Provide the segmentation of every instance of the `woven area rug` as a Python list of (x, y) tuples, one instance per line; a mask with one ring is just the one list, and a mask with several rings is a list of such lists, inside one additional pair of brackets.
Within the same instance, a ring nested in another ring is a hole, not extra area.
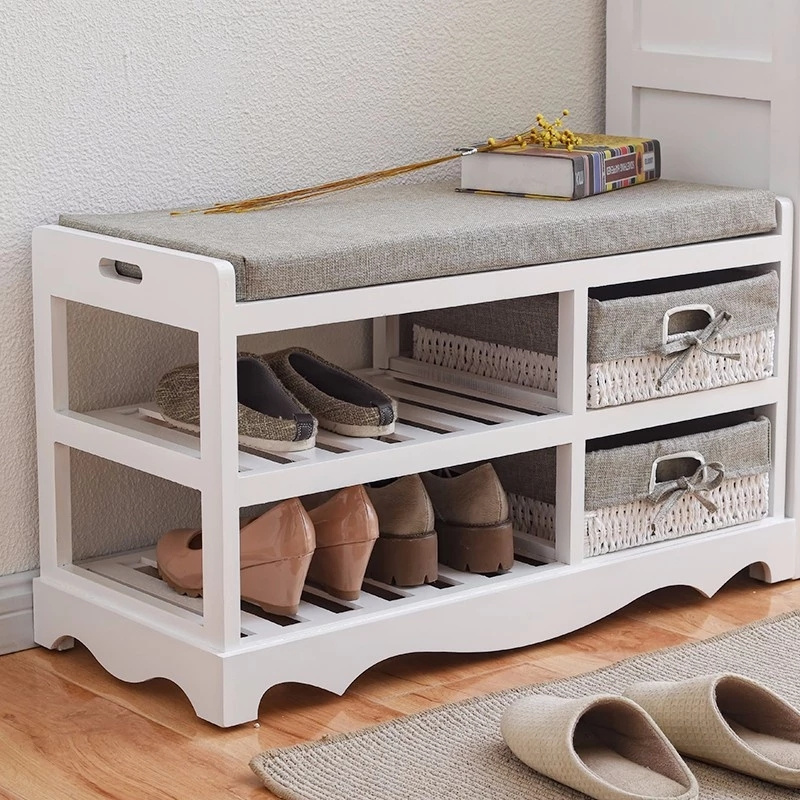
[[(703, 641), (641, 655), (590, 673), (550, 683), (523, 687), (440, 707), (371, 728), (289, 748), (267, 751), (254, 757), (250, 765), (273, 793), (288, 800), (525, 800), (575, 800), (586, 797), (531, 771), (510, 753), (499, 732), (499, 720), (505, 708), (518, 697), (539, 693), (568, 697), (620, 692), (633, 682), (644, 680), (676, 680), (704, 674), (735, 672), (759, 680), (795, 705), (800, 707), (800, 612), (792, 612)], [(693, 761), (688, 762), (700, 783), (702, 800), (778, 800), (798, 797), (798, 793)]]

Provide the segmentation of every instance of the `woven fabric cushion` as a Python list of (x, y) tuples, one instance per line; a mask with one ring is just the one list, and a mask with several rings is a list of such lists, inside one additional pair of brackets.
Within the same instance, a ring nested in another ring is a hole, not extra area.
[(776, 227), (775, 196), (769, 192), (661, 180), (574, 202), (457, 193), (451, 183), (370, 186), (305, 202), (250, 213), (170, 215), (168, 211), (105, 215), (62, 215), (60, 225), (228, 260), (237, 272), (237, 300), (247, 301), (577, 259), (659, 248), (770, 231)]

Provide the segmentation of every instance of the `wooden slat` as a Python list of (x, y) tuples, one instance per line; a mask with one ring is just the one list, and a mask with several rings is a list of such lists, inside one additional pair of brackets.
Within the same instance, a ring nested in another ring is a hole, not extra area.
[(389, 360), (391, 375), (399, 380), (416, 381), (431, 388), (462, 392), (473, 397), (490, 402), (497, 400), (522, 409), (526, 409), (542, 413), (549, 413), (556, 409), (556, 398), (554, 394), (535, 389), (450, 368), (426, 364), (412, 358), (398, 356)]
[(405, 382), (378, 371), (367, 370), (360, 373), (363, 377), (381, 388), (386, 392), (401, 399), (414, 400), (436, 407), (444, 411), (451, 410), (484, 417), (499, 423), (512, 421), (525, 422), (532, 420), (531, 414), (479, 400), (424, 387), (419, 385)]

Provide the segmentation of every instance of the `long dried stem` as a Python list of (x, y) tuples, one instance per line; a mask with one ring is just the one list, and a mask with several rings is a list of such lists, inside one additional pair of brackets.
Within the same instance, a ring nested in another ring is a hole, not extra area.
[[(516, 146), (524, 149), (529, 143), (546, 147), (563, 146), (570, 151), (581, 140), (567, 129), (557, 130), (561, 125), (561, 118), (550, 124), (539, 114), (536, 119), (536, 124), (524, 132), (498, 141), (490, 137), (486, 144), (470, 148), (464, 148), (448, 155), (368, 173), (315, 186), (267, 195), (229, 203), (219, 203), (207, 208), (170, 212), (174, 215), (193, 213), (215, 214), (222, 213), (241, 213), (281, 205), (373, 183), (443, 163), (478, 152), (489, 152), (503, 147)], [(566, 117), (569, 112), (565, 108), (561, 117)]]

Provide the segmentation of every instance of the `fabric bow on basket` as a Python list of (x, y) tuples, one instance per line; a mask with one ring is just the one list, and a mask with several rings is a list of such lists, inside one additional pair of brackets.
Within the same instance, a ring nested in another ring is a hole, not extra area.
[[(676, 479), (657, 484), (648, 497), (649, 501), (655, 505), (661, 505), (651, 524), (651, 528), (655, 529), (659, 521), (665, 519), (678, 502), (685, 496), (693, 496), (712, 514), (717, 511), (717, 505), (704, 495), (720, 486), (724, 478), (724, 466), (718, 462), (710, 462), (702, 465), (690, 476), (682, 476)], [(713, 471), (714, 477), (709, 476)]]
[(717, 314), (701, 332), (688, 332), (670, 341), (666, 342), (655, 351), (660, 355), (665, 356), (677, 355), (660, 377), (657, 383), (659, 389), (673, 377), (681, 368), (692, 353), (698, 349), (710, 355), (736, 360), (741, 360), (741, 353), (725, 353), (712, 350), (706, 346), (728, 322), (732, 318), (728, 312), (723, 311)]

